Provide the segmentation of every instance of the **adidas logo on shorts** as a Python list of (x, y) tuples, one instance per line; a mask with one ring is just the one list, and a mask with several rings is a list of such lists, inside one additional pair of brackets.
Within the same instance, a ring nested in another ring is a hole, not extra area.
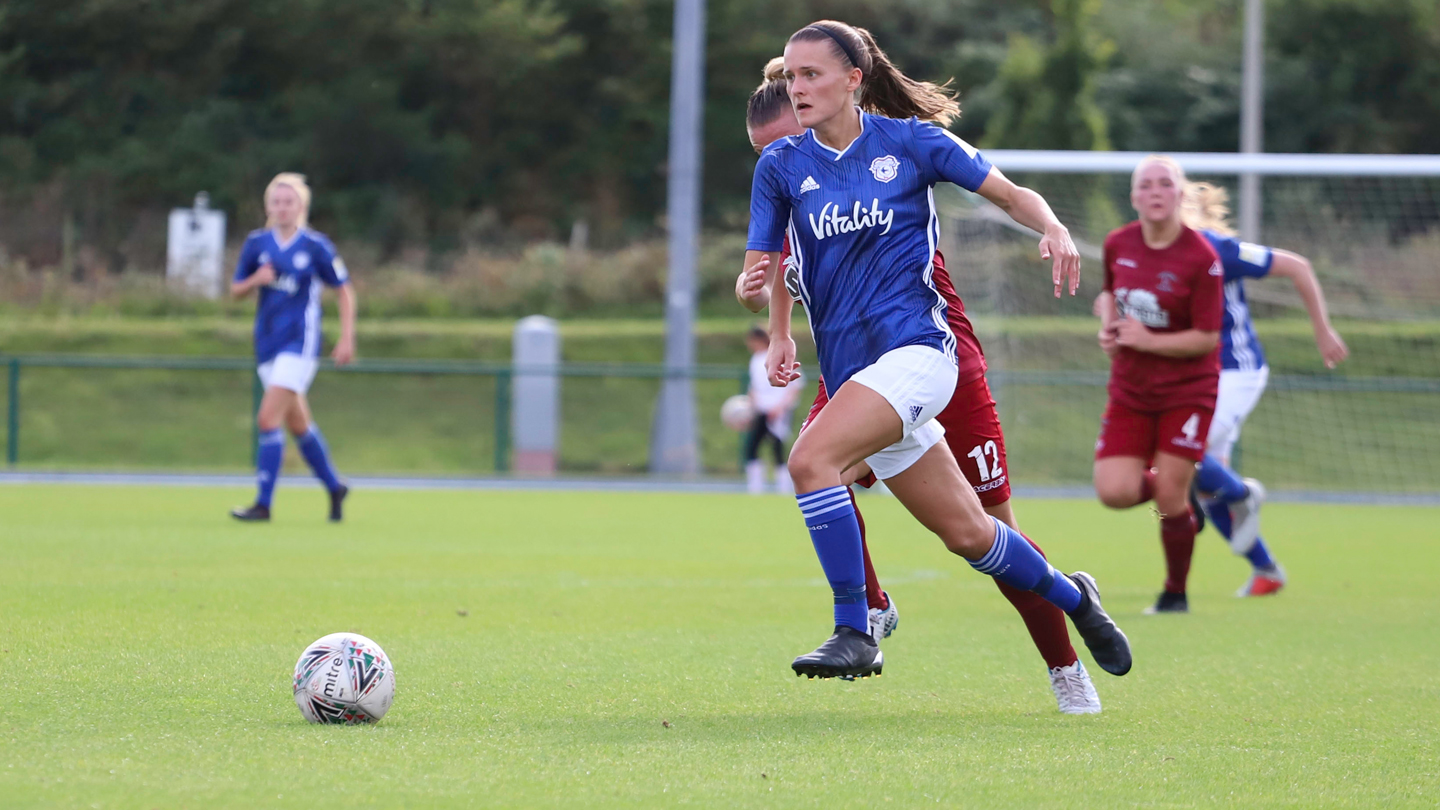
[(913, 423), (917, 420), (923, 409), (923, 406), (914, 405), (909, 408), (911, 422)]

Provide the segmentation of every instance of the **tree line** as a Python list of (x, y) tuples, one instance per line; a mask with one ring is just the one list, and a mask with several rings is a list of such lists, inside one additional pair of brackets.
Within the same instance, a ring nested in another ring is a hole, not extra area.
[[(203, 189), (232, 216), (232, 236), (261, 221), (259, 192), (280, 169), (305, 172), (317, 191), (315, 222), (338, 238), (371, 243), (383, 257), (417, 246), (435, 255), (464, 246), (562, 237), (581, 219), (601, 246), (657, 235), (663, 227), (672, 1), (667, 0), (5, 0), (0, 3), (0, 246), (34, 264), (54, 263), (65, 241), (85, 243), (110, 270), (154, 267), (163, 214)], [(965, 112), (955, 131), (984, 147), (1231, 151), (1237, 147), (1242, 0), (796, 0), (709, 0), (705, 124), (706, 218), (712, 228), (743, 228), (753, 157), (743, 130), (744, 101), (790, 32), (813, 19), (837, 18), (870, 28), (898, 65), (916, 77), (954, 80)], [(1440, 0), (1270, 0), (1267, 4), (1267, 148), (1273, 151), (1429, 152), (1440, 142)]]

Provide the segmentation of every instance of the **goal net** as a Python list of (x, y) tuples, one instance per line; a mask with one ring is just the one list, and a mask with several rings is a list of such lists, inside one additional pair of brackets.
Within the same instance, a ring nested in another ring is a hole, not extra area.
[[(1311, 324), (1292, 285), (1282, 278), (1246, 281), (1247, 295), (1271, 370), (1268, 390), (1244, 427), (1235, 466), (1278, 490), (1320, 493), (1440, 495), (1440, 156), (1175, 155), (1191, 177), (1228, 188), (1233, 206), (1241, 171), (1262, 176), (1259, 242), (1309, 257), (1327, 294), (1331, 316), (1352, 351), (1348, 362), (1327, 371), (1315, 347)], [(1100, 247), (1108, 231), (1134, 218), (1129, 202), (1129, 173), (1145, 154), (995, 151), (986, 155), (1013, 179), (1042, 193), (1080, 244), (1085, 263), (1081, 292), (1075, 299), (1055, 301), (1048, 266), (1037, 261), (1036, 238), (978, 196), (955, 190), (937, 197), (942, 216), (942, 249), (986, 349), (1017, 484), (1088, 484), (1108, 365), (1096, 342), (1091, 303), (1100, 286)]]

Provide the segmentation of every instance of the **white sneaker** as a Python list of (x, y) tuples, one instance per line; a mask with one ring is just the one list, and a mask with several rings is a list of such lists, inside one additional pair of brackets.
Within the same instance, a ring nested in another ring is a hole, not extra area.
[(747, 462), (745, 468), (747, 483), (747, 492), (753, 495), (762, 494), (765, 489), (765, 479), (766, 479), (764, 462), (757, 460)]
[(881, 640), (890, 636), (898, 625), (898, 612), (894, 599), (884, 592), (889, 606), (883, 610), (876, 608), (869, 608), (868, 615), (870, 633), (877, 643)]
[(1252, 478), (1243, 478), (1250, 494), (1243, 500), (1228, 504), (1233, 521), (1230, 542), (1231, 549), (1235, 554), (1243, 556), (1253, 548), (1260, 534), (1260, 509), (1266, 497), (1265, 487), (1257, 480)]
[(1100, 713), (1102, 709), (1100, 700), (1091, 680), (1082, 663), (1078, 660), (1068, 667), (1057, 667), (1049, 670), (1051, 686), (1061, 713), (1075, 715)]
[(775, 476), (777, 493), (783, 496), (792, 496), (796, 495), (792, 479), (785, 464), (777, 465)]

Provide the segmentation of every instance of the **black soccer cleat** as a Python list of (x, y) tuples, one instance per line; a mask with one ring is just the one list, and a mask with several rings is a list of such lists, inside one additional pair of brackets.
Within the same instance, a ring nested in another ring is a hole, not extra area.
[(338, 489), (329, 492), (330, 503), (329, 522), (340, 522), (343, 518), (343, 502), (348, 495), (350, 490), (348, 486), (341, 484)]
[(1132, 657), (1128, 639), (1102, 607), (1098, 588), (1093, 577), (1086, 572), (1076, 572), (1068, 576), (1081, 592), (1081, 605), (1069, 615), (1073, 624), (1090, 651), (1097, 665), (1112, 675), (1122, 676), (1129, 672), (1132, 666)]
[(796, 658), (791, 665), (797, 676), (803, 675), (822, 678), (843, 677), (850, 679), (882, 674), (883, 655), (875, 641), (869, 634), (844, 625), (837, 625), (831, 637), (813, 652)]
[(1200, 501), (1198, 487), (1193, 480), (1188, 493), (1188, 501), (1193, 515), (1197, 536), (1202, 533), (1206, 526), (1206, 513)]
[(271, 515), (269, 507), (257, 503), (249, 507), (236, 507), (230, 511), (231, 517), (242, 522), (267, 522), (271, 520)]
[(1189, 612), (1187, 595), (1183, 592), (1177, 593), (1162, 591), (1154, 605), (1144, 609), (1143, 614), (1152, 615), (1168, 613), (1177, 613), (1184, 614)]

